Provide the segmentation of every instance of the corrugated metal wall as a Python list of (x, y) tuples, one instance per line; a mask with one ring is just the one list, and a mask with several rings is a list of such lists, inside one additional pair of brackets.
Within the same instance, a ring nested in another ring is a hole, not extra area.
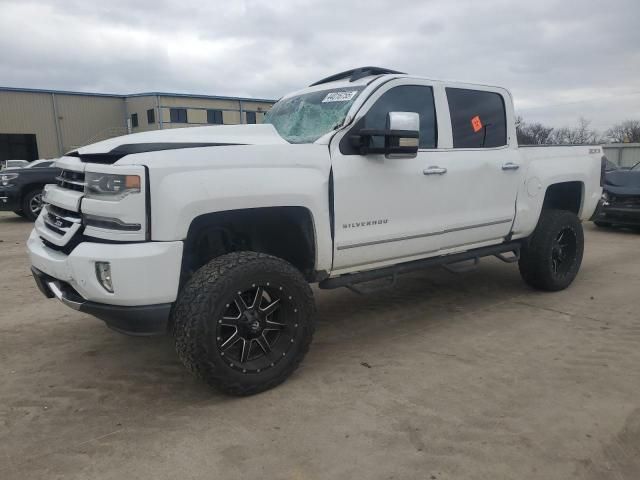
[(126, 112), (123, 98), (113, 97), (98, 97), (56, 94), (55, 98), (57, 105), (58, 116), (62, 139), (62, 151), (67, 152), (87, 144), (126, 133)]
[(603, 145), (603, 150), (605, 155), (609, 160), (622, 167), (631, 167), (640, 162), (640, 143), (630, 143), (626, 144), (607, 144)]
[(7, 134), (35, 134), (40, 158), (52, 158), (58, 156), (58, 142), (55, 124), (55, 119), (51, 93), (0, 92), (0, 133)]
[[(163, 128), (176, 128), (190, 126), (207, 125), (207, 109), (221, 110), (224, 124), (246, 123), (246, 111), (256, 112), (256, 123), (262, 123), (265, 112), (271, 108), (272, 102), (247, 99), (221, 99), (183, 96), (159, 95), (124, 96), (41, 91), (19, 91), (5, 89), (0, 91), (0, 134), (36, 134), (39, 158), (53, 158), (84, 145), (128, 133), (127, 122), (135, 112), (138, 116), (138, 126), (131, 129), (132, 133)], [(171, 123), (170, 108), (187, 108), (188, 123)], [(147, 120), (148, 109), (155, 109), (155, 122), (150, 125)]]

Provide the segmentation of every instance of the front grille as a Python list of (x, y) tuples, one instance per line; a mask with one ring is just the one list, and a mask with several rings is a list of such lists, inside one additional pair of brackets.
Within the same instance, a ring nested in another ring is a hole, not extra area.
[(640, 207), (640, 196), (621, 196), (611, 196), (609, 202), (611, 206), (618, 207)]
[(80, 214), (48, 203), (45, 207), (44, 218), (45, 227), (59, 235), (65, 235), (69, 230), (72, 227), (76, 224), (81, 224), (82, 220)]
[(57, 185), (63, 188), (83, 192), (86, 184), (84, 172), (80, 172), (69, 170), (62, 170), (59, 176), (56, 177)]

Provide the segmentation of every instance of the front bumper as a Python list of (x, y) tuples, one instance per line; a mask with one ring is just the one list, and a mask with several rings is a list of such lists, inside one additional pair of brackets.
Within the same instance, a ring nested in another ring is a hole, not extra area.
[(608, 223), (615, 225), (636, 227), (640, 226), (640, 207), (630, 206), (619, 206), (615, 204), (603, 203), (598, 209), (592, 220), (599, 222)]
[(32, 274), (39, 289), (47, 298), (56, 298), (71, 308), (91, 315), (102, 320), (111, 328), (122, 333), (141, 336), (162, 334), (166, 332), (172, 305), (171, 303), (154, 305), (134, 306), (125, 307), (116, 305), (110, 305), (87, 301), (81, 297), (65, 283), (59, 281), (32, 267)]
[[(177, 296), (182, 256), (183, 242), (151, 242), (124, 244), (112, 244), (89, 242), (82, 242), (68, 255), (46, 246), (34, 230), (28, 240), (27, 245), (32, 265), (32, 272), (41, 291), (49, 298), (55, 297), (70, 307), (93, 315), (105, 321), (110, 327), (123, 332), (137, 334), (151, 334), (165, 331), (170, 309)], [(114, 293), (108, 292), (98, 281), (95, 268), (95, 261), (110, 262)]]
[(20, 192), (18, 188), (10, 186), (6, 187), (0, 186), (0, 211), (15, 211), (21, 209), (20, 200)]

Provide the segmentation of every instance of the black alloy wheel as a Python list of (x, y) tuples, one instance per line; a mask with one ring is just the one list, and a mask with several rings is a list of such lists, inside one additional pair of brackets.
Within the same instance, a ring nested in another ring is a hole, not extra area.
[(239, 369), (244, 373), (259, 373), (274, 366), (286, 356), (295, 340), (298, 326), (296, 319), (297, 308), (283, 286), (272, 286), (269, 281), (262, 285), (252, 284), (250, 288), (235, 293), (225, 306), (222, 318), (218, 320), (216, 331), (216, 344), (221, 356), (225, 357), (230, 367)]
[(172, 313), (173, 330), (177, 353), (186, 367), (210, 385), (232, 395), (250, 395), (272, 388), (281, 383), (292, 374), (307, 353), (314, 331), (313, 315), (315, 308), (311, 289), (300, 271), (283, 259), (256, 252), (246, 251), (229, 253), (213, 259), (194, 274), (180, 292)]
[(552, 291), (557, 291), (567, 288), (577, 276), (582, 261), (584, 249), (584, 233), (579, 219), (575, 213), (564, 210), (547, 209), (542, 211), (537, 227), (531, 236), (523, 242), (519, 262), (519, 268), (522, 278), (531, 286), (539, 290)]
[(561, 230), (554, 241), (552, 246), (551, 255), (552, 269), (555, 275), (559, 277), (565, 276), (570, 270), (576, 259), (577, 243), (576, 233), (570, 226)]

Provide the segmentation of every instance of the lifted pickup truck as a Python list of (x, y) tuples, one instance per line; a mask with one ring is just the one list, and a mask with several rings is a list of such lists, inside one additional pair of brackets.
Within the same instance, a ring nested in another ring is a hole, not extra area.
[(308, 350), (314, 330), (312, 282), (323, 288), (349, 287), (358, 291), (358, 285), (376, 279), (394, 279), (400, 273), (435, 265), (457, 270), (488, 255), (518, 264), (524, 280), (534, 288), (551, 291), (567, 288), (577, 275), (583, 255), (582, 221), (591, 217), (602, 195), (602, 149), (598, 146), (517, 148), (512, 97), (504, 88), (429, 80), (373, 66), (340, 73), (282, 98), (268, 113), (265, 124), (189, 128), (141, 133), (103, 141), (69, 153), (56, 163), (63, 170), (56, 185), (46, 186), (44, 206), (28, 242), (33, 274), (43, 294), (103, 320), (113, 329), (132, 334), (173, 333), (178, 354), (186, 367), (210, 384), (236, 396), (256, 393), (279, 384), (295, 370)]

